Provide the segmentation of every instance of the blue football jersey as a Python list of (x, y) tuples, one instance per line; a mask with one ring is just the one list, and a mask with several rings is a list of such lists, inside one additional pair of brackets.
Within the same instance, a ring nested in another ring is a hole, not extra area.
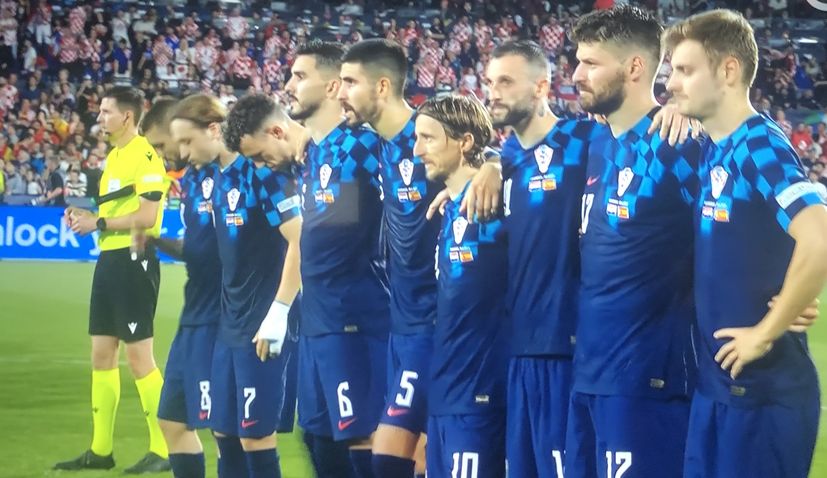
[(349, 332), (363, 332), (373, 334), (386, 334), (389, 328), (388, 293), (380, 246), (380, 232), (382, 225), (382, 205), (379, 192), (379, 170), (380, 138), (375, 133), (363, 128), (351, 129), (343, 122), (317, 144), (313, 140), (308, 144), (305, 164), (301, 172), (300, 184), (304, 219), (301, 237), (301, 266), (303, 286), (302, 311), (302, 334), (310, 336)]
[(390, 140), (382, 142), (380, 179), (382, 183), (388, 252), (387, 267), (390, 290), (391, 331), (398, 334), (413, 334), (432, 330), (436, 315), (437, 287), (434, 275), (434, 250), (440, 226), (439, 220), (426, 221), (425, 217), (428, 207), (435, 196), (444, 187), (430, 182), (426, 178), (425, 168), (420, 158), (413, 155), (415, 120), (414, 114), (400, 133)]
[(691, 203), (697, 190), (696, 164), (701, 150), (694, 140), (674, 149), (657, 134), (647, 134), (654, 110), (630, 130), (615, 139), (608, 128), (592, 142), (589, 153), (588, 176), (582, 202), (580, 312), (578, 318), (574, 387), (575, 391), (591, 394), (654, 397), (682, 396), (689, 393), (696, 373), (690, 335), (694, 314), (692, 302), (692, 263), (693, 241)]
[(726, 403), (753, 405), (769, 403), (794, 404), (800, 391), (818, 389), (816, 370), (810, 357), (805, 334), (788, 332), (778, 339), (767, 356), (747, 366), (735, 382), (713, 359), (717, 351), (728, 339), (716, 340), (712, 335), (720, 328), (754, 326), (766, 315), (770, 299), (781, 290), (795, 242), (786, 232), (792, 219), (807, 206), (824, 204), (815, 186), (809, 182), (797, 155), (780, 128), (765, 117), (757, 115), (750, 118), (729, 136), (715, 144), (711, 141), (706, 142), (700, 168), (701, 192), (695, 208), (695, 292), (698, 311), (699, 357), (699, 391), (712, 399)]
[(264, 169), (258, 170), (252, 160), (240, 155), (232, 163), (220, 172), (213, 198), (216, 234), (223, 273), (219, 338), (232, 347), (248, 346), (273, 302), (280, 283), (287, 243), (277, 228), (282, 224), (301, 215), (294, 177), (282, 172), (270, 172)]
[(600, 127), (596, 122), (560, 119), (540, 143), (524, 148), (514, 133), (503, 144), (501, 159), (503, 175), (504, 222), (508, 237), (509, 266), (508, 285), (508, 303), (513, 322), (512, 355), (571, 355), (574, 343), (579, 291), (580, 271), (579, 236), (581, 199), (586, 180), (586, 167), (589, 141)]
[(506, 308), (504, 283), (507, 272), (507, 246), (504, 228), (500, 219), (485, 223), (471, 223), (458, 212), (464, 193), (446, 204), (437, 250), (438, 314), (435, 328), (429, 397), (429, 414), (437, 415), (474, 414), (505, 406), (505, 386), (508, 357), (508, 332), (510, 328)]
[(213, 206), (212, 201), (215, 188), (217, 165), (209, 164), (197, 169), (191, 166), (181, 179), (181, 203), (180, 210), (182, 222), (185, 228), (182, 253), (187, 273), (187, 280), (184, 290), (184, 306), (181, 313), (180, 324), (186, 326), (210, 324), (219, 322), (221, 306), (221, 264), (218, 251), (217, 239), (213, 221)]

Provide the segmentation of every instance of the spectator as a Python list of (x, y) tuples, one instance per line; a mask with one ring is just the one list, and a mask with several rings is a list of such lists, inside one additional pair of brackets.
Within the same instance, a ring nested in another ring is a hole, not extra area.
[(83, 164), (82, 171), (86, 179), (87, 189), (86, 189), (88, 198), (97, 196), (99, 190), (100, 180), (102, 173), (101, 158), (102, 158), (101, 154), (105, 154), (105, 143), (104, 145), (103, 153), (99, 153), (97, 148), (90, 153), (88, 159)]
[(11, 161), (5, 162), (5, 190), (7, 195), (23, 195), (27, 194), (27, 180), (19, 171)]
[(72, 166), (69, 170), (68, 178), (66, 182), (65, 195), (68, 197), (86, 197), (87, 193), (87, 185), (86, 178), (81, 176), (80, 170)]
[[(26, 194), (32, 196), (36, 196), (38, 199), (43, 193), (43, 188), (41, 182), (39, 178), (32, 169), (28, 169), (25, 174), (26, 184)], [(33, 204), (39, 204), (39, 200), (33, 200)]]
[(64, 198), (64, 180), (59, 171), (59, 162), (52, 157), (46, 164), (47, 168), (43, 175), (46, 176), (46, 184), (45, 191), (40, 194), (43, 194), (32, 203), (60, 207), (67, 205)]
[(788, 138), (792, 138), (793, 129), (792, 125), (786, 118), (786, 112), (782, 109), (777, 109), (776, 111), (775, 120), (776, 122)]
[(792, 145), (796, 150), (799, 156), (803, 156), (807, 150), (814, 142), (812, 137), (811, 130), (808, 126), (803, 123), (799, 123), (791, 136), (791, 141)]

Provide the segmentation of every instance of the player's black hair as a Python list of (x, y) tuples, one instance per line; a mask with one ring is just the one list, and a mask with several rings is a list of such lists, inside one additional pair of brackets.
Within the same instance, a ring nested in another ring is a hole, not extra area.
[(162, 96), (154, 100), (148, 111), (144, 114), (140, 124), (140, 131), (142, 135), (148, 131), (156, 127), (164, 129), (168, 128), (173, 110), (178, 101), (177, 99), (169, 96)]
[(376, 38), (360, 41), (349, 48), (342, 58), (342, 63), (352, 63), (361, 65), (374, 77), (387, 76), (391, 79), (393, 92), (399, 97), (403, 93), (408, 72), (407, 56), (403, 47), (398, 43), (385, 39)]
[(509, 40), (494, 48), (491, 54), (491, 58), (500, 58), (515, 55), (523, 58), (532, 66), (545, 73), (547, 78), (550, 72), (550, 63), (543, 49), (536, 42), (528, 40)]
[(664, 31), (664, 27), (652, 12), (629, 4), (623, 4), (607, 9), (594, 11), (581, 17), (575, 25), (571, 34), (571, 40), (576, 43), (611, 43), (621, 46), (632, 44), (649, 51), (653, 57), (659, 62), (661, 58), (661, 35)]
[(325, 41), (315, 39), (307, 42), (299, 46), (296, 51), (295, 57), (306, 55), (315, 57), (317, 68), (327, 68), (335, 71), (337, 75), (341, 66), (343, 56), (345, 52), (345, 48), (341, 43)]
[(135, 126), (139, 126), (143, 110), (144, 96), (141, 90), (130, 86), (114, 86), (103, 94), (101, 99), (110, 98), (114, 100), (119, 110), (124, 111), (131, 111), (133, 114), (133, 119)]
[(266, 119), (274, 115), (284, 117), (284, 112), (271, 97), (263, 94), (251, 94), (243, 97), (234, 104), (229, 113), (222, 129), (223, 136), (226, 147), (231, 151), (239, 151), (241, 138), (248, 134), (254, 134), (260, 130)]

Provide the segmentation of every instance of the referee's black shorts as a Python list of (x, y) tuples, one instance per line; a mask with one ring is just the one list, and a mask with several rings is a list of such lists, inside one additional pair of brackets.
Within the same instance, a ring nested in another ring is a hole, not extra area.
[(115, 336), (126, 342), (133, 342), (152, 337), (154, 317), (156, 309), (160, 282), (159, 262), (154, 250), (147, 250), (142, 258), (136, 261), (131, 260), (129, 248), (103, 251), (99, 255), (94, 274), (91, 293), (89, 335)]

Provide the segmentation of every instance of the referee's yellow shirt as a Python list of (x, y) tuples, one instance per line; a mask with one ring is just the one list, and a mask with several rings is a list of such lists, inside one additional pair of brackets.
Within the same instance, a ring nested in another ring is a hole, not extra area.
[[(161, 192), (162, 196), (156, 222), (153, 228), (146, 231), (148, 235), (158, 237), (161, 230), (165, 198), (169, 183), (166, 179), (166, 172), (163, 162), (149, 142), (142, 136), (136, 135), (128, 144), (121, 148), (116, 147), (109, 152), (100, 182), (99, 193), (101, 198), (113, 193), (120, 197), (99, 203), (99, 217), (106, 218), (122, 217), (138, 210), (140, 203), (140, 195), (151, 192)], [(100, 250), (113, 250), (131, 247), (131, 231), (107, 231), (100, 232), (99, 241)], [(131, 192), (120, 195), (125, 189)]]

